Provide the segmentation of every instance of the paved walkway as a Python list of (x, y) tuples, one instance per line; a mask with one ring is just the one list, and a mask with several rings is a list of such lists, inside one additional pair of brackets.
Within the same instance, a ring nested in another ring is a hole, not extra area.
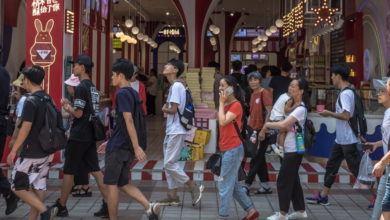
[[(365, 208), (371, 198), (368, 192), (353, 190), (351, 185), (347, 184), (335, 184), (330, 199), (331, 206), (308, 205), (307, 210), (309, 215), (309, 219), (328, 220), (334, 219), (347, 220), (365, 220), (370, 219), (371, 211), (366, 210)], [(217, 219), (218, 201), (217, 196), (216, 182), (204, 181), (205, 189), (204, 196), (199, 207), (193, 208), (190, 201), (190, 193), (183, 191), (180, 192), (180, 196), (185, 205), (179, 207), (163, 207), (162, 220), (206, 220)], [(101, 204), (101, 197), (97, 190), (96, 186), (92, 187), (93, 193), (93, 197), (89, 198), (76, 198), (70, 197), (68, 205), (71, 217), (62, 219), (70, 220), (83, 219), (81, 220), (98, 219), (93, 217), (93, 213), (99, 209)], [(251, 196), (255, 206), (261, 213), (261, 219), (265, 219), (278, 209), (278, 202), (275, 183), (272, 183), (274, 193), (270, 195), (255, 196)], [(119, 210), (120, 219), (137, 220), (146, 220), (141, 206), (137, 203), (122, 194), (120, 200)], [(138, 186), (151, 201), (155, 201), (164, 197), (167, 192), (167, 186), (166, 181), (133, 181), (134, 185)], [(0, 219), (5, 220), (27, 219), (29, 208), (26, 204), (20, 203), (18, 209), (12, 215), (4, 217), (5, 204), (3, 198), (0, 201)], [(51, 205), (59, 196), (60, 180), (49, 180), (49, 189), (46, 204)], [(240, 219), (246, 214), (239, 206), (237, 202), (231, 203), (231, 215), (230, 219)], [(320, 190), (321, 184), (303, 184), (305, 196), (312, 195), (313, 190)]]

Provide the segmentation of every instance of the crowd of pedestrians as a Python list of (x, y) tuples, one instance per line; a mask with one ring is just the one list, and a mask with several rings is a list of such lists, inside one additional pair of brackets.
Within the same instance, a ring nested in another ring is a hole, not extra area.
[[(69, 195), (87, 197), (92, 196), (89, 186), (89, 174), (94, 177), (103, 199), (101, 209), (94, 216), (118, 220), (119, 190), (139, 203), (145, 208), (145, 215), (151, 220), (160, 219), (161, 206), (182, 206), (178, 193), (179, 187), (188, 186), (194, 208), (201, 202), (204, 186), (194, 183), (179, 164), (180, 153), (184, 146), (187, 130), (180, 120), (188, 102), (188, 94), (185, 82), (180, 79), (185, 67), (181, 60), (172, 59), (166, 64), (162, 73), (170, 85), (162, 111), (167, 117), (165, 135), (162, 150), (164, 157), (163, 163), (168, 185), (167, 197), (155, 202), (148, 201), (142, 191), (129, 182), (128, 175), (132, 161), (137, 160), (143, 162), (147, 160), (142, 129), (142, 124), (148, 114), (156, 114), (154, 103), (157, 95), (157, 75), (154, 69), (148, 77), (127, 59), (118, 59), (112, 66), (112, 84), (116, 89), (112, 107), (113, 126), (108, 138), (96, 148), (97, 140), (91, 120), (99, 111), (100, 96), (90, 77), (94, 64), (89, 56), (80, 55), (73, 62), (73, 73), (65, 82), (70, 99), (63, 98), (60, 103), (63, 110), (62, 117), (70, 122), (65, 149), (64, 174), (60, 197), (50, 206), (45, 206), (46, 181), (53, 155), (44, 148), (40, 135), (47, 119), (47, 103), (54, 103), (41, 86), (46, 73), (40, 66), (29, 66), (24, 68), (12, 85), (17, 90), (11, 94), (9, 74), (0, 66), (1, 93), (12, 95), (0, 97), (0, 131), (1, 157), (5, 144), (5, 137), (11, 136), (7, 163), (13, 167), (11, 183), (0, 171), (0, 192), (6, 200), (6, 216), (16, 210), (19, 198), (31, 207), (29, 219), (52, 219), (56, 216), (69, 217), (67, 206)], [(250, 198), (256, 174), (261, 182), (253, 194), (272, 194), (265, 155), (269, 146), (280, 156), (281, 165), (277, 180), (277, 187), (279, 206), (278, 211), (267, 220), (302, 219), (308, 218), (299, 172), (305, 149), (303, 142), (308, 114), (311, 108), (308, 82), (303, 78), (289, 78), (293, 65), (285, 62), (281, 67), (267, 66), (258, 71), (256, 66), (250, 65), (242, 72), (242, 62), (233, 61), (231, 74), (223, 77), (218, 71), (215, 76), (214, 99), (217, 108), (219, 141), (218, 145), (221, 157), (220, 172), (218, 179), (218, 220), (229, 219), (230, 202), (235, 199), (246, 212), (245, 220), (259, 219), (260, 215)], [(332, 84), (341, 90), (335, 104), (335, 112), (325, 110), (318, 113), (324, 117), (336, 118), (336, 137), (330, 158), (327, 162), (323, 190), (312, 197), (305, 198), (307, 203), (325, 205), (329, 204), (328, 196), (342, 162), (345, 158), (352, 174), (358, 177), (361, 154), (357, 144), (362, 143), (372, 147), (364, 150), (371, 153), (383, 145), (385, 156), (374, 166), (373, 175), (381, 177), (373, 219), (378, 219), (381, 212), (384, 220), (390, 217), (390, 185), (387, 181), (390, 159), (388, 144), (390, 133), (390, 86), (387, 80), (374, 80), (374, 86), (378, 92), (378, 102), (386, 108), (382, 125), (382, 140), (366, 144), (364, 138), (351, 127), (350, 119), (356, 111), (356, 95), (349, 81), (349, 68), (345, 65), (337, 65), (332, 68)], [(241, 180), (242, 161), (247, 155), (242, 136), (248, 128), (251, 132), (245, 138), (253, 137), (257, 147), (256, 154), (251, 156), (250, 169), (245, 178)], [(12, 132), (8, 132), (10, 96), (18, 100), (15, 110), (16, 125)], [(99, 166), (98, 153), (105, 153), (104, 175)], [(219, 63), (212, 62), (208, 65), (219, 70)], [(290, 214), (290, 201), (294, 208)]]

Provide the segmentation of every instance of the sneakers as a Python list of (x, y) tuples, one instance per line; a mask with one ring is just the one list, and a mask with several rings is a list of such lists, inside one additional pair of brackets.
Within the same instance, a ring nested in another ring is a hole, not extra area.
[(255, 192), (256, 195), (263, 194), (272, 194), (272, 188), (270, 187), (268, 188), (262, 187)]
[(288, 220), (288, 216), (287, 215), (285, 216), (280, 213), (281, 212), (276, 212), (274, 215), (267, 217), (267, 220)]
[(376, 195), (373, 195), (372, 199), (371, 199), (370, 203), (367, 207), (368, 210), (370, 210), (374, 208), (376, 200)]
[(304, 219), (308, 218), (307, 212), (306, 211), (302, 212), (296, 211), (288, 215), (288, 219)]
[(178, 196), (174, 197), (172, 197), (169, 193), (166, 198), (162, 200), (161, 200), (157, 202), (162, 206), (179, 206), (181, 205), (180, 200)]
[(326, 206), (330, 204), (328, 201), (328, 196), (324, 197), (321, 197), (320, 193), (319, 192), (316, 196), (310, 197), (306, 197), (306, 202), (309, 204), (320, 204)]
[(51, 207), (53, 208), (56, 207), (57, 209), (57, 216), (60, 217), (68, 217), (69, 215), (68, 211), (66, 206), (62, 206), (59, 201), (61, 200), (59, 199), (57, 199), (55, 204)]
[(19, 197), (18, 197), (11, 191), (9, 195), (5, 198), (6, 204), (6, 206), (5, 215), (9, 215), (10, 214), (16, 210), (18, 201), (19, 201)]
[(204, 189), (204, 186), (202, 185), (198, 186), (196, 186), (191, 193), (192, 201), (192, 205), (195, 206), (199, 203), (202, 197), (202, 193)]
[(283, 158), (284, 154), (283, 155), (283, 150), (279, 148), (276, 144), (272, 144), (271, 147), (274, 152), (279, 156), (282, 158)]
[(47, 210), (44, 212), (40, 214), (40, 220), (50, 220), (54, 219), (57, 214), (58, 210), (58, 208), (54, 206), (50, 207), (47, 207)]
[(160, 204), (156, 203), (150, 203), (149, 208), (150, 209), (146, 210), (146, 215), (147, 215), (149, 220), (158, 220), (160, 219), (160, 215), (161, 211), (160, 208)]
[(100, 210), (99, 211), (94, 213), (94, 216), (97, 217), (105, 218), (109, 218), (109, 213), (107, 204), (103, 199), (102, 204), (102, 206)]

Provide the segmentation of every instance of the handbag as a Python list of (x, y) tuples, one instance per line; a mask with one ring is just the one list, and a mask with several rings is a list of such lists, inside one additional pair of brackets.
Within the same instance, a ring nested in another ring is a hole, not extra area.
[(94, 137), (95, 141), (101, 141), (106, 139), (105, 128), (102, 122), (99, 117), (95, 115), (95, 112), (92, 103), (92, 99), (90, 91), (88, 91), (88, 96), (91, 112), (91, 114), (89, 120), (92, 126), (93, 130)]
[(206, 165), (206, 169), (210, 169), (213, 174), (219, 176), (220, 176), (221, 170), (222, 156), (220, 152), (219, 152), (211, 155), (209, 159), (207, 160)]
[(245, 155), (245, 157), (249, 157), (253, 158), (256, 157), (258, 148), (258, 140), (254, 143), (250, 141), (251, 134), (253, 133), (253, 129), (248, 126), (247, 125), (246, 131), (245, 131), (247, 135), (246, 134), (247, 138), (245, 139), (244, 139), (239, 129), (239, 127), (236, 121), (234, 120), (233, 119), (233, 123), (236, 131), (244, 147)]

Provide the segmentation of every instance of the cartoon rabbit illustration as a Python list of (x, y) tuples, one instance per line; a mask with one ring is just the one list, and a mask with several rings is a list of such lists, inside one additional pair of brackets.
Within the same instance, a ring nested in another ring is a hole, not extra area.
[(56, 52), (57, 52), (52, 39), (51, 32), (53, 28), (54, 24), (54, 20), (52, 18), (48, 21), (47, 21), (45, 29), (42, 28), (42, 24), (40, 20), (35, 18), (34, 22), (35, 28), (37, 32), (33, 46), (30, 48), (31, 60), (34, 65), (38, 65), (44, 67), (48, 67), (52, 65), (55, 61), (56, 56)]

